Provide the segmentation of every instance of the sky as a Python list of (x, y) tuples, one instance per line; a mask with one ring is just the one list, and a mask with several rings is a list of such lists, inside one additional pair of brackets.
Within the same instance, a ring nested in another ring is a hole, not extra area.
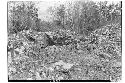
[(58, 0), (54, 1), (56, 0), (51, 1), (53, 0), (49, 1), (51, 0), (47, 0), (45, 1), (40, 1), (37, 6), (38, 6), (39, 10), (38, 12), (39, 16), (40, 19), (43, 20), (48, 20), (46, 21), (50, 20), (51, 16), (47, 11), (48, 8), (52, 6), (59, 6), (57, 5), (62, 4), (67, 0)]

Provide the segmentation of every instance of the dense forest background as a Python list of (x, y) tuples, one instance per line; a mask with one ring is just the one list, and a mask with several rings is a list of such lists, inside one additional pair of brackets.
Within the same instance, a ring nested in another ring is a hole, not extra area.
[[(91, 1), (87, 2), (81, 1), (76, 1), (74, 2), (68, 2), (64, 4), (60, 4), (58, 7), (54, 6), (48, 8), (48, 13), (52, 15), (52, 20), (51, 22), (47, 21), (44, 21), (39, 18), (38, 17), (38, 8), (36, 7), (34, 2), (8, 2), (8, 25), (8, 33), (15, 33), (25, 30), (31, 29), (37, 31), (48, 31), (56, 29), (61, 29), (74, 31), (79, 34), (83, 34), (88, 35), (93, 31), (109, 24), (117, 23), (121, 24), (121, 2), (116, 3), (118, 4), (110, 3), (110, 5), (107, 1), (101, 2), (95, 2)], [(12, 8), (9, 4), (13, 4)]]

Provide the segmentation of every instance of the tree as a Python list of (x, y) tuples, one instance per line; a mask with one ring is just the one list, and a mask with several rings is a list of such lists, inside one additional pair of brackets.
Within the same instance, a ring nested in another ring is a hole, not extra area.
[(102, 2), (99, 2), (98, 5), (98, 9), (100, 13), (101, 17), (102, 18), (106, 21), (107, 21), (107, 23), (105, 22), (101, 22), (106, 24), (105, 25), (108, 23), (112, 23), (113, 22), (117, 23), (121, 21), (121, 8), (122, 10), (121, 6), (121, 2), (119, 0), (119, 2), (115, 4), (115, 3), (108, 4), (108, 2), (106, 1)]
[(8, 24), (9, 22), (8, 27), (9, 34), (10, 33), (15, 33), (19, 32), (23, 30), (32, 29), (36, 27), (36, 25), (35, 21), (38, 20), (38, 12), (37, 14), (38, 9), (35, 7), (35, 3), (31, 2), (32, 1), (22, 2), (19, 1), (15, 2), (11, 1), (9, 2), (8, 3)]
[(52, 13), (51, 13), (54, 19), (54, 21), (58, 26), (63, 25), (63, 28), (65, 25), (65, 29), (69, 29), (74, 31), (79, 34), (83, 34), (88, 35), (93, 31), (97, 29), (101, 28), (109, 23), (116, 22), (114, 23), (120, 22), (121, 16), (121, 7), (120, 3), (116, 4), (112, 3), (112, 4), (107, 5), (108, 3), (107, 1), (101, 2), (85, 1), (75, 1), (73, 2), (69, 2), (66, 4), (61, 5), (57, 7), (51, 7), (50, 9)]
[(53, 20), (56, 24), (58, 26), (62, 26), (63, 29), (65, 29), (65, 7), (62, 3), (60, 6), (56, 7), (50, 7), (48, 10), (51, 14), (53, 16)]
[(99, 27), (100, 26), (96, 26), (99, 25), (100, 19), (99, 11), (97, 10), (97, 6), (95, 2), (91, 1), (87, 2), (83, 1), (75, 1), (74, 3), (70, 3), (68, 7), (68, 10), (65, 12), (68, 12), (66, 16), (68, 17), (68, 21), (72, 22), (70, 23), (72, 28), (73, 28), (73, 31), (74, 29), (77, 33), (82, 34), (87, 31), (88, 32), (90, 32)]

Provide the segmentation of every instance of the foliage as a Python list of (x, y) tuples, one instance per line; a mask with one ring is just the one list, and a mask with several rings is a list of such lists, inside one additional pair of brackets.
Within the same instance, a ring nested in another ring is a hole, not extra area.
[(93, 31), (96, 29), (100, 28), (108, 23), (115, 22), (120, 22), (121, 16), (121, 4), (120, 2), (116, 4), (111, 3), (113, 4), (108, 5), (108, 2), (104, 1), (106, 2), (100, 2), (86, 1), (88, 2), (82, 1), (77, 1), (73, 2), (67, 2), (67, 4), (61, 5), (57, 7), (50, 7), (51, 10), (47, 10), (50, 11), (53, 17), (53, 18), (57, 18), (53, 20), (56, 21), (56, 24), (59, 25), (63, 23), (64, 26), (65, 24), (65, 29), (69, 29), (75, 31), (76, 33), (88, 35)]
[(35, 29), (36, 27), (39, 28), (39, 20), (41, 19), (38, 19), (38, 12), (37, 14), (38, 9), (35, 7), (35, 3), (30, 1), (29, 3), (28, 1), (24, 3), (25, 2), (20, 2), (16, 1), (18, 2), (14, 2), (10, 1), (12, 2), (8, 2), (8, 7), (9, 5), (8, 10), (8, 22), (9, 24), (8, 29), (9, 33), (15, 33), (25, 30), (31, 29)]
[[(121, 20), (121, 10), (120, 3), (107, 5), (107, 2), (100, 2), (96, 3), (92, 1), (88, 2), (80, 1), (76, 1), (74, 2), (70, 2), (67, 4), (60, 5), (59, 7), (55, 8), (50, 11), (54, 17), (52, 22), (42, 21), (38, 18), (37, 9), (33, 2), (25, 2), (27, 3), (20, 2), (16, 5), (9, 9), (10, 12), (8, 16), (10, 16), (8, 20), (9, 25), (8, 26), (8, 43), (7, 47), (8, 57), (8, 74), (10, 80), (52, 80), (56, 81), (61, 80), (103, 80), (119, 81), (121, 78), (121, 71), (122, 43), (122, 36), (121, 32), (122, 30), (121, 23), (120, 18)], [(16, 32), (11, 32), (11, 30), (14, 31)]]
[[(76, 36), (74, 32), (69, 31), (65, 30), (54, 31), (48, 32), (42, 32), (38, 33), (33, 36), (36, 40), (36, 42), (34, 42), (27, 40), (26, 36), (21, 40), (19, 41), (16, 36), (14, 41), (10, 39), (9, 41), (12, 41), (11, 45), (7, 46), (10, 48), (12, 48), (12, 51), (8, 51), (8, 53), (11, 52), (11, 53), (14, 52), (13, 54), (9, 55), (11, 57), (12, 61), (9, 65), (13, 65), (14, 67), (14, 62), (20, 60), (23, 60), (23, 58), (21, 59), (22, 56), (25, 59), (27, 59), (27, 62), (31, 62), (35, 65), (32, 67), (28, 66), (28, 69), (18, 69), (21, 71), (29, 71), (33, 69), (33, 72), (34, 71), (40, 72), (42, 71), (41, 69), (39, 70), (34, 69), (35, 68), (40, 68), (40, 65), (44, 65), (47, 71), (50, 72), (49, 75), (46, 73), (44, 73), (48, 75), (47, 77), (42, 78), (45, 79), (49, 79), (49, 78), (48, 76), (52, 76), (51, 80), (58, 80), (59, 80), (59, 76), (58, 79), (55, 75), (57, 72), (60, 76), (60, 80), (61, 78), (62, 75), (64, 80), (69, 79), (81, 79), (86, 80), (84, 79), (95, 80), (100, 80), (98, 79), (105, 80), (103, 79), (109, 80), (109, 76), (110, 76), (112, 81), (118, 80), (117, 78), (122, 75), (120, 74), (121, 70), (121, 44), (117, 44), (117, 43), (116, 39), (120, 37), (121, 35), (116, 33), (121, 32), (120, 26), (118, 23), (117, 26), (112, 24), (113, 25), (108, 25), (101, 29), (95, 30), (97, 31), (92, 32), (90, 36), (86, 37), (87, 40), (85, 41), (80, 41), (82, 40), (78, 38), (81, 36)], [(61, 67), (60, 70), (56, 69), (58, 70), (53, 69), (54, 66), (55, 68), (54, 64), (59, 63), (60, 60), (67, 64), (73, 64), (69, 70), (65, 70), (65, 69)], [(110, 37), (109, 34), (111, 34), (113, 29), (117, 32), (111, 35), (116, 37), (109, 38), (114, 40), (111, 40), (107, 39), (107, 41), (105, 42), (102, 40), (105, 39), (106, 41), (106, 38)], [(46, 42), (48, 37), (52, 39), (50, 40), (54, 42), (54, 44), (53, 45)], [(20, 46), (13, 48), (15, 45), (16, 42), (22, 42), (22, 44), (17, 44)], [(34, 35), (32, 34), (34, 33), (29, 33), (23, 32), (26, 34)], [(39, 37), (42, 37), (43, 40), (39, 40)], [(116, 78), (114, 78), (114, 74), (115, 75), (117, 74)], [(66, 41), (70, 43), (66, 44), (65, 43)], [(23, 65), (25, 63), (19, 63), (20, 65), (22, 64)], [(79, 75), (84, 77), (79, 78)], [(72, 66), (77, 66), (79, 68), (74, 67)], [(17, 50), (20, 53), (16, 53)], [(83, 73), (79, 73), (83, 71), (85, 72)], [(22, 33), (22, 32), (20, 34), (24, 35)], [(19, 59), (17, 58), (19, 57), (21, 58)], [(53, 70), (49, 69), (49, 68), (53, 68), (51, 69)], [(54, 75), (55, 77), (54, 79), (53, 78)], [(93, 39), (97, 38), (96, 39), (96, 40)], [(28, 42), (27, 43), (27, 44), (24, 43)], [(9, 47), (9, 46), (13, 46), (11, 47)], [(77, 73), (77, 74), (75, 73), (76, 71)], [(19, 35), (18, 33), (17, 36)], [(46, 37), (47, 34), (47, 39)], [(69, 37), (68, 39), (66, 38)], [(43, 43), (42, 45), (40, 44)], [(16, 49), (21, 49), (19, 50)], [(119, 72), (118, 74), (116, 73)], [(24, 40), (25, 38), (25, 42)], [(77, 76), (78, 74), (78, 78)]]

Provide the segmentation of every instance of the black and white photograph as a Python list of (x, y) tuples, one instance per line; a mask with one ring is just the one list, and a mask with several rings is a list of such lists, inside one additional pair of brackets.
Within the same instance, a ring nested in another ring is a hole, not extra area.
[(42, 1), (7, 1), (7, 43), (6, 47), (7, 55), (3, 55), (7, 57), (7, 64), (7, 78), (8, 82), (118, 82), (122, 80), (122, 74), (123, 76), (122, 69), (122, 1), (106, 1), (84, 0), (46, 0)]

